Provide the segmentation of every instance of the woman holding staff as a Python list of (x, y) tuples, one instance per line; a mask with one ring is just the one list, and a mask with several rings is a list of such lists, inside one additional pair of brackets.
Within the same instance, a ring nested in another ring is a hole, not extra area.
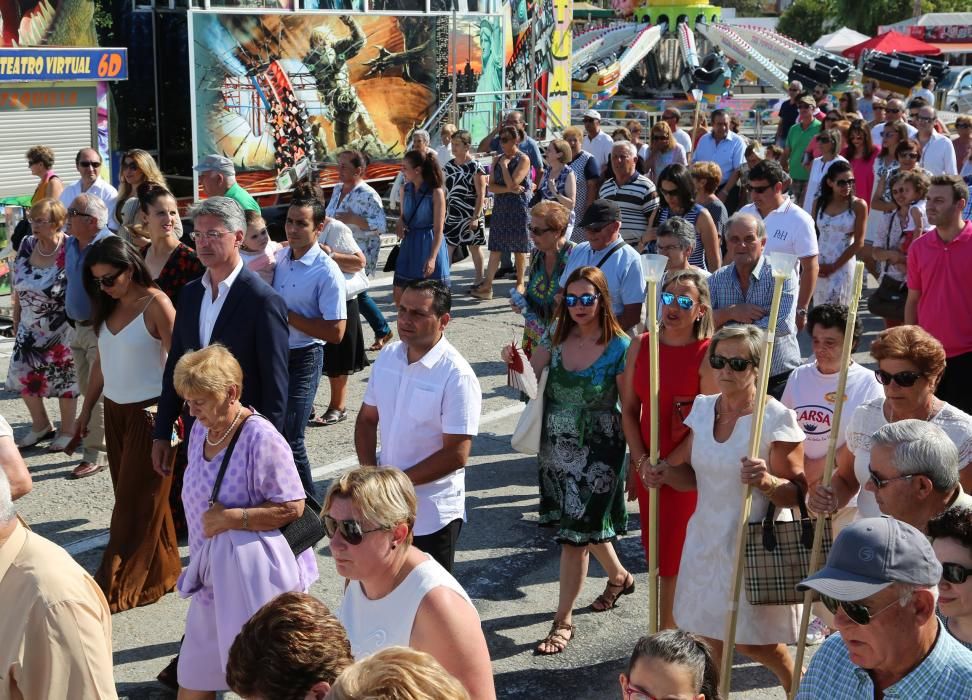
[[(711, 303), (707, 284), (701, 272), (693, 269), (675, 272), (663, 287), (659, 357), (660, 376), (658, 421), (660, 428), (659, 454), (664, 458), (688, 435), (688, 429), (684, 422), (697, 395), (718, 393), (715, 375), (708, 362), (707, 353), (712, 333)], [(637, 477), (637, 469), (648, 462), (650, 416), (649, 373), (650, 349), (649, 334), (645, 333), (633, 340), (627, 355), (622, 392), (622, 422), (630, 452), (628, 500), (638, 499), (641, 521), (642, 542), (647, 558), (649, 545), (649, 493)], [(696, 491), (681, 492), (664, 485), (659, 495), (660, 593), (660, 629), (675, 629), (673, 610), (677, 578), (687, 524), (696, 507)]]
[[(802, 468), (804, 435), (793, 412), (768, 396), (756, 460), (747, 456), (757, 392), (757, 378), (764, 332), (753, 325), (723, 327), (712, 337), (708, 357), (721, 394), (697, 397), (685, 423), (691, 432), (654, 470), (645, 465), (640, 470), (644, 485), (651, 489), (665, 484), (679, 491), (698, 489), (698, 505), (689, 522), (679, 570), (680, 582), (675, 594), (674, 619), (679, 628), (704, 636), (717, 657), (721, 658), (736, 556), (734, 543), (745, 488), (754, 488), (749, 522), (762, 520), (771, 501), (779, 510), (777, 520), (791, 520), (790, 509), (807, 490)], [(794, 666), (785, 646), (796, 641), (801, 606), (753, 606), (741, 598), (735, 638), (739, 652), (771, 669), (785, 689), (794, 681)], [(739, 455), (741, 468), (732, 467), (730, 455)]]

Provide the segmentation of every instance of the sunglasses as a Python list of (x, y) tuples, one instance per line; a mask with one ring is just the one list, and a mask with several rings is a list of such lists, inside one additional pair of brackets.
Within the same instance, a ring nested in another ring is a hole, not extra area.
[(536, 237), (543, 235), (548, 232), (555, 232), (557, 229), (545, 228), (533, 227), (529, 227), (528, 230), (530, 234)]
[(501, 143), (508, 143), (513, 141), (515, 140), (509, 137), (501, 137), (500, 140)]
[(902, 152), (897, 154), (898, 159), (903, 158), (916, 159), (919, 157), (917, 152), (911, 151)]
[(773, 187), (773, 185), (769, 185), (760, 186), (750, 185), (749, 189), (753, 192), (760, 194), (764, 193), (764, 192)]
[(668, 141), (669, 137), (660, 134), (656, 134), (651, 137), (652, 141)]
[(584, 123), (589, 123), (595, 121), (594, 119), (589, 117), (586, 117), (582, 119), (583, 124)]
[(592, 307), (600, 296), (600, 293), (586, 293), (581, 295), (567, 294), (564, 298), (565, 303), (568, 308), (573, 308), (579, 303), (585, 307)]
[(683, 295), (676, 296), (669, 292), (662, 292), (661, 297), (664, 306), (673, 306), (677, 300), (677, 305), (683, 310), (691, 310), (696, 303), (691, 298)]
[(917, 380), (925, 375), (921, 372), (909, 371), (898, 372), (893, 374), (878, 368), (875, 372), (875, 376), (878, 382), (885, 386), (889, 386), (893, 380), (899, 387), (906, 388), (912, 387), (917, 381)]
[(719, 355), (711, 355), (709, 358), (709, 363), (712, 368), (718, 370), (722, 370), (727, 364), (733, 372), (743, 372), (751, 365), (755, 367), (755, 363), (751, 360), (738, 357), (733, 357), (729, 358)]
[(809, 105), (805, 104), (801, 104), (797, 106), (799, 110), (810, 110), (814, 108)]
[(123, 274), (126, 270), (121, 270), (113, 274), (100, 277), (93, 277), (93, 282), (103, 289), (113, 287), (119, 276)]
[(902, 109), (886, 107), (882, 108), (887, 112), (892, 113), (901, 113)]
[(873, 484), (876, 490), (882, 489), (890, 483), (902, 480), (909, 480), (918, 475), (912, 474), (884, 479), (877, 476), (874, 472), (869, 469), (869, 475), (868, 479), (871, 484)]
[(893, 606), (899, 603), (897, 600), (893, 601), (879, 610), (872, 613), (868, 607), (862, 604), (856, 602), (840, 601), (825, 595), (821, 594), (820, 598), (825, 607), (833, 614), (837, 613), (838, 609), (843, 610), (844, 614), (853, 622), (859, 625), (867, 625), (876, 616)]
[(919, 116), (915, 117), (916, 121), (924, 123), (932, 123), (934, 122), (934, 118), (923, 116)]
[(31, 166), (41, 163), (44, 161), (37, 159), (33, 159), (35, 160), (28, 160), (28, 165)]
[(952, 584), (960, 584), (965, 583), (968, 578), (972, 575), (972, 568), (968, 568), (956, 563), (942, 563), (943, 572), (942, 579)]
[(673, 197), (678, 195), (679, 191), (678, 189), (669, 189), (662, 187), (660, 189), (663, 195)]
[(856, 179), (850, 178), (848, 179), (836, 180), (835, 185), (839, 187), (851, 187), (855, 185)]
[(93, 216), (85, 212), (78, 210), (74, 208), (69, 208), (67, 211), (68, 217), (73, 217), (82, 216), (94, 218)]
[(127, 162), (123, 163), (122, 167), (127, 170), (138, 170), (138, 166), (136, 162), (132, 161)]
[(362, 529), (361, 524), (355, 520), (351, 519), (347, 520), (336, 520), (328, 515), (324, 515), (322, 519), (327, 536), (332, 540), (335, 534), (339, 532), (344, 540), (350, 545), (355, 546), (360, 544), (363, 540), (364, 535), (389, 528), (382, 526), (367, 530)]
[(102, 163), (97, 161), (82, 161), (78, 163), (80, 167), (89, 168), (100, 168), (102, 165)]

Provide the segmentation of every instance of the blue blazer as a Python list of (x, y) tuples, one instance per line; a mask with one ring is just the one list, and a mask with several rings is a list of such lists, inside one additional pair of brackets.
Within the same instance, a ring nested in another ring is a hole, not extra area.
[[(288, 392), (289, 333), (287, 308), (283, 298), (245, 265), (230, 289), (214, 325), (210, 342), (225, 345), (241, 365), (244, 377), (242, 397), (243, 405), (253, 407), (264, 416), (282, 433)], [(186, 285), (180, 292), (171, 345), (163, 377), (163, 384), (153, 438), (165, 440), (170, 437), (172, 425), (181, 413), (183, 402), (173, 387), (173, 374), (176, 363), (185, 353), (200, 349), (201, 345), (199, 332), (200, 308), (205, 289), (200, 278)]]

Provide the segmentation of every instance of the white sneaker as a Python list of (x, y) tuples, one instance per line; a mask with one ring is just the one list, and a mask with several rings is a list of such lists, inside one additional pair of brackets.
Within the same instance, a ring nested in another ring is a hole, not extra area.
[(806, 637), (806, 645), (811, 646), (819, 645), (824, 642), (831, 631), (829, 627), (818, 617), (814, 616), (808, 627)]

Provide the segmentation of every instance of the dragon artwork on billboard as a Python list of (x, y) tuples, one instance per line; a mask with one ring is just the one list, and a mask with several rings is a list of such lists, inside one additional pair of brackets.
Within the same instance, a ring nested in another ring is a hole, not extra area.
[(216, 152), (232, 158), (242, 181), (251, 191), (265, 192), (282, 189), (314, 168), (321, 169), (323, 185), (333, 178), (332, 166), (340, 152), (350, 149), (361, 150), (373, 164), (368, 177), (384, 177), (396, 174), (413, 130), (423, 124), (445, 96), (443, 75), (457, 69), (473, 90), (482, 89), (480, 76), (496, 74), (495, 66), (485, 72), (483, 59), (502, 67), (502, 54), (491, 50), (485, 39), (500, 20), (491, 16), (458, 23), (453, 37), (451, 18), (428, 16), (192, 13), (196, 94), (196, 156)]

